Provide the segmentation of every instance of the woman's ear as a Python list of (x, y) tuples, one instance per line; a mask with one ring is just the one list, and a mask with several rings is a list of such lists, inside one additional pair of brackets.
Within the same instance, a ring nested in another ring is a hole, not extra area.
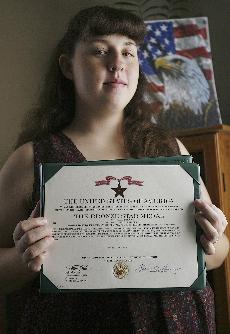
[(62, 72), (64, 76), (68, 79), (73, 80), (72, 65), (71, 61), (67, 55), (66, 54), (62, 54), (59, 58), (59, 65)]

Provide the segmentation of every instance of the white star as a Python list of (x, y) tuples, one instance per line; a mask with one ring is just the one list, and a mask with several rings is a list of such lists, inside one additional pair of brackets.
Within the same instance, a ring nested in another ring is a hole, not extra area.
[(149, 57), (149, 55), (147, 51), (145, 49), (143, 52), (143, 55), (145, 59)]
[(161, 32), (158, 28), (155, 32), (156, 37), (157, 36), (161, 36)]
[(151, 25), (147, 25), (146, 29), (147, 27), (147, 31), (151, 31), (152, 29)]
[(166, 37), (164, 40), (164, 41), (166, 45), (169, 45), (169, 41)]
[(149, 44), (147, 44), (147, 48), (150, 52), (152, 48), (153, 47)]
[(162, 52), (158, 49), (156, 52), (156, 53), (158, 56), (162, 55)]
[(167, 30), (167, 26), (164, 24), (160, 26), (161, 30), (166, 32)]
[(170, 56), (174, 54), (170, 51), (170, 52), (167, 53), (167, 55), (171, 55)]
[(155, 38), (151, 37), (150, 40), (151, 43), (157, 44), (157, 40)]
[(142, 65), (143, 64), (143, 60), (140, 60), (139, 58), (139, 64)]
[(161, 48), (164, 50), (166, 46), (163, 44), (161, 44)]

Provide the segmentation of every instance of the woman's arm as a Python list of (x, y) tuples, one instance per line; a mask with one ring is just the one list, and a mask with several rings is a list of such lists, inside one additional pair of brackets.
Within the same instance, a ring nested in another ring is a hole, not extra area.
[[(35, 278), (39, 269), (43, 258), (43, 254), (46, 250), (51, 242), (51, 230), (42, 218), (35, 218), (36, 214), (36, 210), (34, 210), (29, 218), (27, 216), (28, 209), (32, 194), (34, 177), (33, 156), (33, 149), (31, 143), (27, 143), (14, 152), (0, 171), (0, 267), (0, 293), (7, 293), (19, 288)], [(37, 243), (45, 239), (45, 246)]]
[[(228, 253), (229, 249), (229, 242), (224, 232), (227, 225), (227, 221), (225, 216), (221, 210), (212, 204), (210, 197), (206, 188), (202, 180), (201, 181), (201, 199), (194, 202), (194, 204), (197, 210), (195, 217), (196, 220), (201, 227), (204, 233), (201, 236), (200, 240), (204, 250), (206, 254), (206, 264), (208, 270), (214, 269), (220, 266), (224, 261)], [(183, 144), (177, 139), (181, 154), (188, 155), (189, 153)]]

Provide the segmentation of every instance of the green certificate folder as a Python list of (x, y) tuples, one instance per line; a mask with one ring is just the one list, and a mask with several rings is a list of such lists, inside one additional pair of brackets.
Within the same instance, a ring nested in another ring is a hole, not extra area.
[(40, 292), (92, 291), (127, 291), (148, 290), (179, 289), (200, 289), (206, 286), (206, 275), (203, 252), (198, 240), (200, 232), (194, 220), (194, 209), (193, 200), (200, 197), (199, 166), (193, 163), (190, 156), (165, 157), (121, 160), (95, 161), (74, 164), (49, 163), (40, 165), (41, 189), (41, 214), (47, 217), (53, 229), (54, 242), (42, 267), (40, 278)]

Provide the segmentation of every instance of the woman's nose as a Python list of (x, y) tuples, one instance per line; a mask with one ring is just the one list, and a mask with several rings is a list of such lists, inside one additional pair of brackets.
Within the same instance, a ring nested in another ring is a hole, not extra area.
[(113, 55), (113, 57), (111, 54), (110, 60), (109, 58), (108, 64), (107, 66), (109, 71), (112, 72), (116, 72), (123, 71), (124, 67), (124, 63), (121, 58), (121, 57), (117, 55)]
[(110, 72), (116, 72), (123, 71), (124, 67), (122, 64), (113, 64), (115, 65), (110, 65), (108, 68)]

